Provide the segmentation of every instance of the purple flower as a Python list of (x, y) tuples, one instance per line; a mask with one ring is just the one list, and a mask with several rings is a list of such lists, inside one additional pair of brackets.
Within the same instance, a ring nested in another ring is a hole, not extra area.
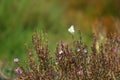
[(29, 74), (31, 72), (28, 70), (26, 70), (26, 74)]
[(68, 55), (72, 52), (69, 50), (68, 50), (66, 51), (66, 55)]
[(65, 43), (63, 42), (61, 42), (61, 47), (65, 47)]
[(62, 58), (62, 56), (58, 56), (60, 57), (57, 59), (61, 60)]
[(59, 54), (62, 54), (64, 52), (61, 50), (60, 49)]
[(113, 52), (116, 53), (118, 52), (118, 49), (116, 48), (114, 48)]
[(80, 70), (76, 73), (79, 75), (83, 75), (83, 71), (81, 70)]
[(15, 63), (19, 62), (19, 59), (18, 58), (14, 58), (14, 62), (17, 62)]
[(15, 72), (19, 75), (23, 74), (22, 73), (22, 71), (19, 67), (15, 69)]

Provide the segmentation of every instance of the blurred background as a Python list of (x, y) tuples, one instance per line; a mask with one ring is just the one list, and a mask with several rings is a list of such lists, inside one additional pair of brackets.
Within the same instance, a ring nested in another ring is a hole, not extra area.
[[(120, 4), (119, 6), (120, 0), (0, 0), (0, 66), (5, 66), (5, 67), (4, 68), (8, 69), (13, 66), (14, 65), (13, 60), (14, 57), (18, 57), (22, 61), (26, 60), (27, 51), (26, 50), (24, 44), (32, 45), (31, 40), (32, 35), (35, 30), (44, 32), (48, 34), (49, 46), (52, 52), (53, 51), (54, 51), (56, 43), (61, 41), (62, 40), (69, 42), (72, 40), (71, 37), (70, 32), (69, 34), (68, 29), (71, 25), (75, 25), (75, 30), (81, 30), (83, 38), (83, 41), (89, 45), (90, 45), (92, 38), (92, 33), (96, 33), (95, 34), (98, 38), (102, 36), (105, 36), (110, 33), (120, 33)], [(6, 67), (7, 64), (10, 67)], [(6, 75), (10, 76), (9, 74)]]

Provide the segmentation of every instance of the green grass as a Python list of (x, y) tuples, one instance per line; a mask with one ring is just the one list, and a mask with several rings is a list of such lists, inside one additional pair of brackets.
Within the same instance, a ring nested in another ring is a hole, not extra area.
[[(57, 43), (61, 41), (64, 41), (68, 43), (71, 43), (72, 38), (70, 34), (67, 30), (69, 26), (67, 24), (63, 16), (64, 12), (63, 8), (62, 10), (62, 5), (60, 5), (60, 3), (54, 0), (49, 1), (41, 0), (4, 0), (0, 0), (0, 60), (2, 60), (4, 65), (6, 66), (3, 70), (4, 71), (6, 70), (4, 69), (10, 68), (10, 69), (14, 66), (13, 59), (16, 57), (20, 58), (20, 60), (25, 61), (27, 58), (27, 51), (24, 44), (26, 44), (27, 43), (29, 47), (33, 47), (32, 46), (31, 38), (34, 31), (40, 32), (41, 31), (47, 33), (49, 42), (49, 47), (52, 54), (54, 54), (54, 50)], [(91, 43), (92, 38), (91, 33), (92, 32), (88, 29), (87, 33), (83, 31), (81, 31), (83, 37), (83, 41), (89, 46)], [(75, 33), (75, 38), (77, 38), (77, 33)], [(76, 27), (76, 32), (78, 27)], [(23, 63), (25, 62), (20, 62)], [(5, 65), (10, 65), (8, 66)], [(7, 74), (6, 71), (5, 73)], [(89, 12), (88, 14), (90, 14)]]
[[(60, 20), (62, 10), (61, 9), (58, 3), (51, 1), (47, 2), (43, 0), (34, 0), (36, 1), (28, 0), (22, 0), (18, 1), (14, 0), (6, 0), (8, 1), (1, 0), (0, 3), (0, 60), (5, 61), (6, 63), (6, 58), (10, 60), (10, 61), (15, 57), (19, 56), (23, 57), (24, 53), (25, 55), (24, 44), (27, 43), (31, 43), (31, 36), (34, 31), (34, 29), (37, 29), (38, 31), (42, 31), (42, 30), (48, 33), (50, 33), (49, 35), (53, 36), (54, 32), (57, 36), (59, 31), (56, 26), (61, 27), (60, 29), (64, 29), (63, 26), (64, 22), (62, 21), (58, 21), (59, 18)], [(56, 32), (57, 29), (57, 34)], [(64, 34), (59, 34), (62, 35)]]

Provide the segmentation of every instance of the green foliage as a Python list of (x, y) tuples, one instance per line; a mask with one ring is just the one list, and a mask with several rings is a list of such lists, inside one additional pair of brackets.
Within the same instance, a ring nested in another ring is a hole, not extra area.
[[(39, 31), (43, 30), (48, 32), (49, 31), (53, 32), (49, 34), (52, 36), (54, 36), (54, 33), (60, 35), (64, 35), (58, 33), (63, 30), (63, 26), (64, 22), (62, 21), (57, 20), (60, 19), (62, 14), (62, 11), (58, 3), (57, 2), (41, 0), (22, 0), (18, 1), (14, 0), (0, 0), (0, 45), (0, 54), (1, 54), (0, 58), (4, 60), (5, 60), (5, 57), (2, 56), (5, 56), (11, 59), (12, 61), (13, 57), (14, 56), (23, 55), (24, 53), (24, 44), (27, 42), (31, 42), (29, 41), (31, 37), (32, 36), (30, 36), (34, 30), (39, 30)], [(56, 28), (61, 27), (59, 30)]]

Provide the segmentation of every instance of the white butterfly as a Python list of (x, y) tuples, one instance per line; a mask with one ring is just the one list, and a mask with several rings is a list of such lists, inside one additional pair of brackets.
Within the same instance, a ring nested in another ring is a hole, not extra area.
[(74, 29), (74, 25), (71, 25), (69, 29), (67, 30), (72, 34), (74, 34), (75, 30)]

